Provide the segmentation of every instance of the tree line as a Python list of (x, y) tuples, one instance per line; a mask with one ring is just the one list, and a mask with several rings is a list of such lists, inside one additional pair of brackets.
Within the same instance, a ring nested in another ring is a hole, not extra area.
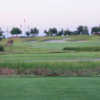
[[(75, 31), (71, 31), (70, 29), (63, 30), (65, 29), (58, 30), (55, 26), (54, 28), (49, 28), (48, 30), (44, 30), (45, 35), (48, 36), (59, 36), (74, 35), (78, 35), (85, 34), (89, 35), (89, 30), (87, 26), (84, 26), (80, 25), (80, 27), (79, 25)], [(39, 32), (39, 29), (35, 27), (36, 28), (32, 28), (25, 32), (25, 33), (27, 37), (38, 36)], [(17, 27), (13, 27), (10, 32), (12, 35), (16, 35), (16, 36), (20, 34), (22, 34), (22, 30), (21, 29)], [(100, 35), (100, 26), (94, 26), (96, 27), (92, 27), (91, 32), (91, 34), (96, 34)], [(4, 30), (3, 32), (2, 28), (0, 28), (0, 37), (3, 36)]]

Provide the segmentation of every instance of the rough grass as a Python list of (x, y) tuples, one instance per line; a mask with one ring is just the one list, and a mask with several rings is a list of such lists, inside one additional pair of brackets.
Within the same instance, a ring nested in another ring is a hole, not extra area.
[[(99, 76), (100, 74), (100, 62), (42, 62), (26, 63), (11, 63), (7, 62), (9, 63), (0, 63), (1, 72), (3, 67), (4, 70), (4, 68), (7, 69), (5, 68), (16, 70), (16, 73), (13, 74), (18, 74), (33, 75), (48, 76)], [(2, 75), (2, 72), (1, 73)]]

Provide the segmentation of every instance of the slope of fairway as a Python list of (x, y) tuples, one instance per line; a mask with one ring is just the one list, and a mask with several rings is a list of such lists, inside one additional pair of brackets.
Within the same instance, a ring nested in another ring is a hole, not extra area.
[(58, 78), (60, 77), (56, 78), (7, 78), (1, 77), (0, 80), (0, 100), (99, 100), (100, 98), (100, 78)]

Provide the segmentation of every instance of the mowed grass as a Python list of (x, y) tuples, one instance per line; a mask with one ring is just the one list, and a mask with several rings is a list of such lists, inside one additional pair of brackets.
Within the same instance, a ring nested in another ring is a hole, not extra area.
[[(49, 61), (47, 60), (54, 61), (61, 60), (61, 61), (65, 60), (82, 59), (99, 59), (100, 57), (100, 50), (99, 52), (100, 44), (100, 37), (98, 36), (91, 36), (93, 37), (86, 36), (82, 35), (84, 36), (73, 36), (67, 37), (65, 38), (70, 38), (70, 40), (67, 40), (61, 43), (59, 42), (54, 42), (50, 43), (49, 41), (47, 42), (40, 41), (42, 42), (35, 41), (34, 43), (34, 38), (27, 38), (14, 38), (14, 45), (9, 47), (5, 46), (5, 52), (1, 52), (0, 55), (0, 61), (18, 61), (18, 60), (23, 62), (24, 61), (31, 61), (29, 62), (36, 61)], [(76, 50), (81, 52), (76, 52), (72, 50), (68, 50), (68, 51), (63, 50), (64, 48), (81, 49), (79, 48), (84, 49), (82, 50)], [(0, 44), (5, 45), (7, 41), (8, 40), (4, 40), (0, 42)], [(38, 36), (37, 40), (39, 39), (43, 39), (44, 37), (39, 37)], [(52, 39), (58, 38), (56, 37), (50, 37)], [(98, 51), (97, 53), (96, 51), (96, 47)], [(48, 39), (49, 37), (45, 37), (46, 38)], [(75, 41), (72, 40), (75, 39)], [(92, 50), (93, 50), (95, 51), (90, 51)], [(92, 48), (95, 48), (95, 50), (94, 49)], [(91, 50), (89, 51), (90, 48)], [(31, 40), (33, 39), (33, 41)], [(85, 52), (84, 50), (85, 49)]]
[(67, 78), (60, 78), (62, 77), (54, 78), (23, 78), (16, 77), (9, 78), (5, 77), (1, 77), (0, 80), (0, 99), (3, 100), (99, 100), (100, 98), (100, 78)]
[(50, 62), (48, 61), (53, 62), (61, 61), (59, 62), (63, 61), (61, 62), (67, 61), (65, 62), (70, 61), (94, 61), (92, 60), (96, 61), (100, 60), (100, 52), (70, 52), (68, 53), (54, 53), (40, 54), (6, 54), (0, 55), (0, 62), (6, 62), (4, 63), (8, 62), (12, 62), (11, 63), (15, 62), (19, 63), (17, 62), (28, 62), (26, 63), (31, 62)]

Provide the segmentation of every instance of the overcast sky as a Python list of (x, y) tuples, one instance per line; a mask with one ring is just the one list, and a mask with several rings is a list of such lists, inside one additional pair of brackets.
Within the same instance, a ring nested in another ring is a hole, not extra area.
[(24, 19), (26, 19), (26, 23), (27, 25), (31, 25), (36, 26), (40, 28), (57, 27), (65, 27), (81, 25), (81, 24), (84, 25), (92, 26), (93, 25), (99, 25), (100, 23), (100, 0), (0, 0), (0, 25), (13, 25), (17, 26), (22, 24), (23, 26), (24, 22)]

